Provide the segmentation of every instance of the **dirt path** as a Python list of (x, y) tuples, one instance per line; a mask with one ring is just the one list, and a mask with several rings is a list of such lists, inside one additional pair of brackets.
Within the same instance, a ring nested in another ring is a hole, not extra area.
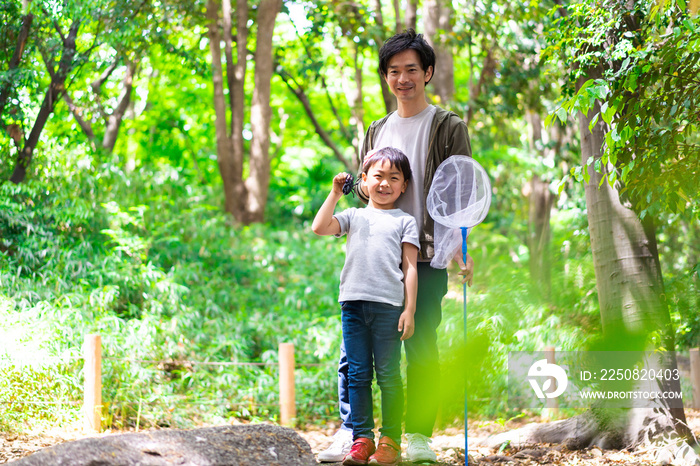
[[(496, 433), (517, 428), (529, 422), (537, 422), (537, 419), (511, 421), (504, 424), (480, 421), (469, 422), (470, 455), (482, 465), (530, 465), (543, 464), (566, 465), (640, 465), (653, 465), (653, 451), (638, 451), (634, 452), (610, 450), (602, 451), (596, 448), (579, 451), (569, 451), (557, 445), (534, 445), (518, 451), (507, 449), (501, 452), (489, 449), (476, 447), (477, 440)], [(9, 434), (0, 432), (0, 464), (21, 458), (48, 446), (85, 437), (79, 430), (53, 430), (30, 434)], [(460, 429), (447, 429), (434, 434), (432, 446), (437, 454), (439, 462), (436, 466), (453, 466), (464, 465), (464, 431)], [(298, 432), (309, 444), (316, 454), (330, 443), (335, 427), (310, 427)], [(700, 411), (686, 409), (686, 415), (690, 428), (700, 438)], [(410, 466), (414, 463), (403, 462), (400, 466)], [(328, 466), (338, 465), (341, 463), (332, 463)]]
[[(485, 438), (492, 434), (518, 428), (530, 422), (538, 422), (537, 418), (524, 421), (512, 421), (502, 425), (494, 422), (470, 422), (469, 430), (470, 456), (483, 466), (535, 465), (540, 464), (581, 466), (582, 465), (627, 465), (650, 466), (655, 465), (652, 452), (602, 451), (596, 448), (579, 451), (569, 451), (558, 445), (535, 445), (519, 450), (507, 449), (501, 452), (486, 448), (475, 447), (478, 440)], [(464, 466), (464, 431), (460, 429), (448, 429), (434, 434), (431, 446), (436, 453), (439, 461), (433, 466)], [(330, 442), (335, 429), (309, 429), (304, 432), (298, 432), (307, 440), (315, 454), (324, 449)], [(693, 431), (700, 435), (700, 421)], [(414, 463), (402, 462), (399, 466), (413, 466)], [(331, 466), (340, 466), (342, 463), (325, 463)], [(406, 448), (405, 441), (401, 448)]]

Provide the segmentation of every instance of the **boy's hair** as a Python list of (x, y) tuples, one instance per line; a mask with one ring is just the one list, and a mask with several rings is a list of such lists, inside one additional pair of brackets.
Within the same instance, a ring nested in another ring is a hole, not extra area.
[(392, 167), (396, 167), (400, 170), (404, 177), (405, 182), (409, 182), (412, 177), (412, 172), (408, 158), (401, 150), (391, 147), (385, 147), (383, 148), (373, 150), (366, 154), (363, 164), (362, 171), (363, 173), (367, 174), (370, 167), (376, 163), (381, 163), (385, 161), (388, 161)]
[(429, 67), (433, 67), (433, 72), (435, 69), (435, 53), (433, 49), (424, 38), (422, 34), (416, 34), (415, 29), (408, 29), (403, 32), (395, 35), (388, 39), (381, 48), (379, 52), (379, 69), (382, 76), (386, 77), (388, 72), (388, 65), (391, 58), (395, 55), (409, 49), (415, 50), (419, 57), (423, 71), (427, 71)]

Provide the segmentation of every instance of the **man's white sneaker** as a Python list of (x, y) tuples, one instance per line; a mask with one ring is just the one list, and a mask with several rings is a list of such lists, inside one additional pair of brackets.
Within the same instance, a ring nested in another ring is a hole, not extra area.
[(413, 433), (415, 434), (406, 433), (407, 443), (406, 456), (408, 461), (417, 463), (424, 462), (437, 462), (437, 456), (432, 450), (429, 445), (431, 439), (419, 433)]
[(319, 453), (317, 458), (319, 462), (341, 462), (350, 451), (353, 443), (353, 436), (352, 431), (344, 429), (340, 429), (333, 435), (333, 441), (330, 446), (323, 451)]

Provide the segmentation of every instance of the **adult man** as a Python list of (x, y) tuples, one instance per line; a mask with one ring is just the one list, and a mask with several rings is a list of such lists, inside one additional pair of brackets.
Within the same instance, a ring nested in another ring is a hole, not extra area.
[[(359, 158), (361, 167), (365, 154), (370, 150), (388, 146), (400, 149), (410, 158), (414, 181), (396, 205), (416, 218), (419, 230), (420, 244), (418, 271), (418, 287), (414, 335), (404, 342), (407, 362), (407, 401), (406, 416), (407, 460), (414, 462), (436, 461), (436, 455), (429, 447), (439, 403), (440, 374), (437, 341), (437, 328), (441, 320), (441, 301), (447, 290), (447, 272), (443, 269), (432, 269), (429, 264), (434, 254), (433, 239), (434, 222), (426, 212), (425, 202), (435, 171), (441, 162), (451, 155), (471, 155), (471, 146), (466, 125), (458, 115), (427, 103), (425, 88), (433, 75), (435, 67), (435, 52), (421, 35), (411, 29), (387, 39), (379, 53), (379, 70), (397, 100), (397, 111), (373, 123), (367, 131)], [(317, 457), (321, 461), (341, 461), (352, 445), (352, 437), (347, 435), (352, 423), (347, 394), (347, 364), (342, 346), (338, 372), (340, 406), (343, 424), (331, 446)], [(469, 256), (466, 265), (457, 257), (463, 281), (471, 283), (473, 263)], [(367, 203), (368, 196), (362, 184), (356, 189), (357, 195)]]

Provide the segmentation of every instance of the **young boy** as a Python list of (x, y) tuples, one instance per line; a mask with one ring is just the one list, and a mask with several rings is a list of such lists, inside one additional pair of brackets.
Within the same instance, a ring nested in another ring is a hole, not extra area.
[[(342, 188), (348, 175), (344, 173), (335, 175), (331, 192), (315, 217), (312, 228), (316, 234), (340, 236), (347, 233), (346, 258), (340, 279), (340, 296), (343, 338), (348, 361), (349, 397), (352, 415), (353, 446), (343, 460), (343, 465), (397, 465), (401, 457), (400, 448), (404, 399), (400, 368), (401, 342), (413, 335), (417, 285), (417, 255), (420, 246), (416, 222), (412, 216), (395, 207), (395, 202), (406, 189), (413, 174), (406, 154), (397, 149), (386, 147), (368, 153), (364, 160), (362, 179), (369, 195), (367, 208), (350, 208), (334, 216), (333, 212), (342, 194)], [(371, 387), (374, 367), (381, 392), (382, 418), (381, 436), (375, 450), (373, 430), (374, 426)]]

